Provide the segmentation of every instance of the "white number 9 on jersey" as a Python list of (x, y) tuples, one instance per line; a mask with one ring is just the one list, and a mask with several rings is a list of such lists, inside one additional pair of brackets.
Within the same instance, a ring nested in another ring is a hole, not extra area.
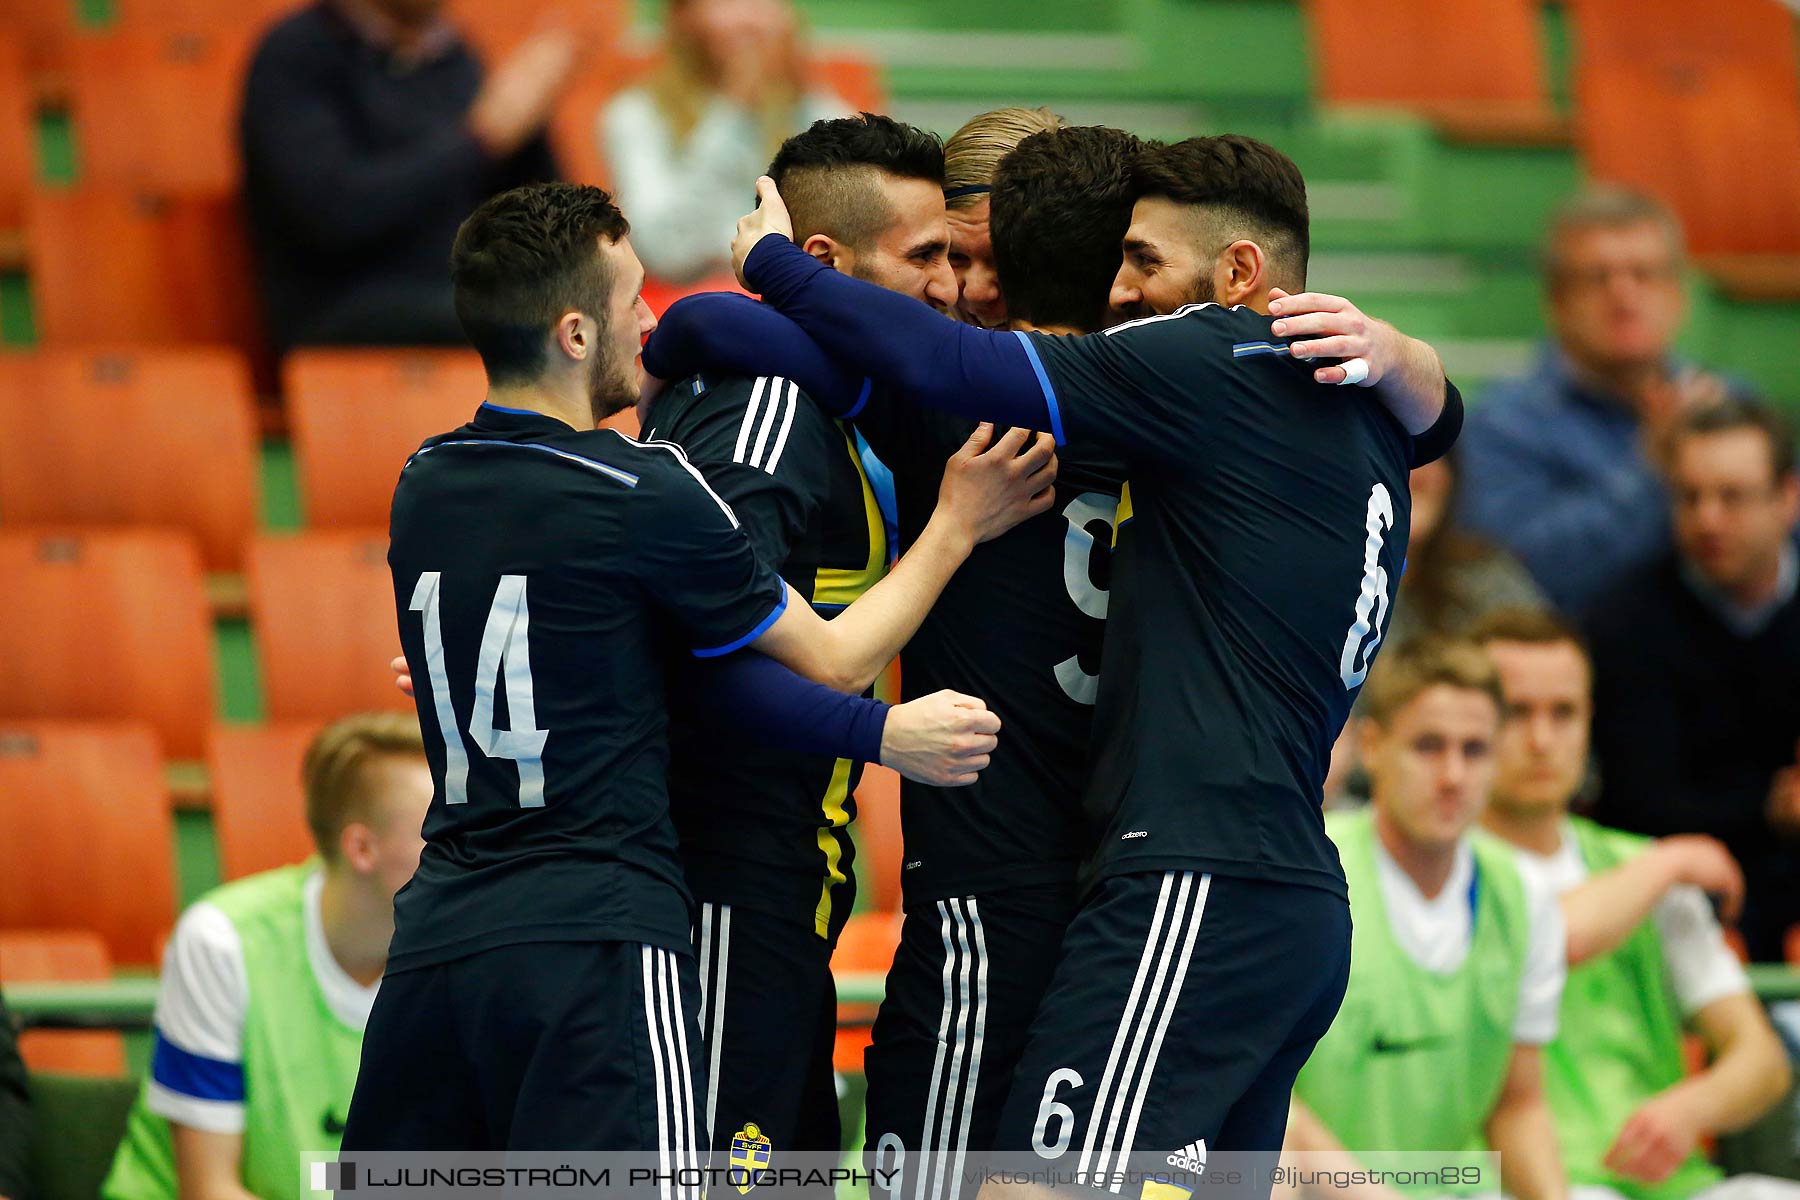
[(1394, 525), (1393, 500), (1384, 484), (1377, 482), (1372, 486), (1366, 514), (1363, 573), (1355, 610), (1355, 618), (1347, 633), (1340, 659), (1340, 677), (1346, 690), (1353, 690), (1364, 682), (1371, 662), (1383, 636), (1382, 632), (1390, 601), (1390, 579), (1379, 561), (1386, 534)]

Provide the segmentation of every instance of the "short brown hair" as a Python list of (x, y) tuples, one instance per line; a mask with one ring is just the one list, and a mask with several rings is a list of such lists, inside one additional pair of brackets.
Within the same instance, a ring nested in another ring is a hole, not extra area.
[(1731, 396), (1719, 401), (1690, 408), (1679, 415), (1670, 434), (1671, 450), (1690, 438), (1744, 430), (1760, 433), (1767, 442), (1774, 479), (1778, 482), (1796, 471), (1796, 437), (1794, 427), (1785, 416), (1770, 406), (1746, 397)]
[(386, 756), (423, 756), (425, 752), (421, 731), (414, 713), (362, 713), (345, 717), (324, 728), (307, 749), (302, 768), (307, 821), (319, 852), (328, 862), (337, 859), (339, 835), (348, 824), (370, 820), (373, 797), (366, 786), (366, 766), (374, 759)]
[(608, 320), (613, 282), (607, 261), (599, 254), (599, 238), (615, 243), (629, 234), (629, 224), (608, 193), (596, 187), (565, 183), (536, 183), (503, 192), (482, 203), (460, 226), (452, 247), (450, 266), (456, 315), (493, 385), (528, 383), (544, 372), (547, 335), (564, 314), (574, 310), (588, 315), (604, 329)]
[(1241, 135), (1218, 135), (1145, 148), (1133, 171), (1137, 195), (1164, 197), (1176, 203), (1200, 208), (1211, 220), (1220, 243), (1212, 253), (1240, 238), (1255, 240), (1268, 253), (1274, 282), (1293, 292), (1304, 288), (1310, 249), (1310, 221), (1304, 176), (1290, 158), (1269, 144)]
[(989, 229), (1000, 286), (1010, 316), (1037, 325), (1065, 325), (1088, 333), (1104, 327), (1111, 286), (1120, 268), (1122, 240), (1130, 223), (1133, 200), (1132, 166), (1144, 143), (1133, 134), (1105, 127), (1087, 125), (1032, 134), (1005, 157), (994, 177)]
[(1467, 639), (1426, 636), (1409, 642), (1380, 657), (1358, 700), (1359, 715), (1383, 725), (1403, 708), (1432, 687), (1440, 685), (1487, 694), (1502, 712), (1505, 706), (1498, 671), (1479, 643)]
[(1595, 185), (1583, 189), (1565, 201), (1552, 213), (1540, 251), (1540, 267), (1547, 282), (1553, 287), (1560, 282), (1563, 270), (1562, 252), (1565, 240), (1570, 236), (1598, 229), (1612, 230), (1643, 224), (1655, 224), (1665, 233), (1674, 260), (1678, 263), (1684, 258), (1684, 236), (1679, 220), (1668, 206), (1647, 194), (1617, 185)]
[(1519, 606), (1495, 609), (1479, 618), (1468, 631), (1469, 638), (1483, 647), (1496, 642), (1503, 642), (1537, 646), (1567, 644), (1574, 646), (1586, 660), (1590, 657), (1585, 639), (1575, 627), (1549, 610)]
[(966, 122), (944, 144), (944, 186), (947, 208), (956, 209), (973, 207), (993, 184), (1001, 161), (1024, 140), (1033, 135), (1066, 127), (1066, 120), (1047, 107), (1032, 108), (1007, 107), (980, 114)]

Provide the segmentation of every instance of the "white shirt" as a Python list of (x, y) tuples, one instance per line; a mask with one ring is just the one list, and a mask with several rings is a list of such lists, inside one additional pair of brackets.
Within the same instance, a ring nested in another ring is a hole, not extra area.
[[(639, 86), (619, 93), (597, 117), (600, 148), (620, 205), (631, 221), (631, 242), (650, 277), (682, 284), (731, 270), (730, 245), (738, 218), (755, 206), (754, 182), (768, 167), (769, 149), (757, 116), (722, 97), (714, 97), (684, 141), (679, 144), (649, 90)], [(819, 120), (849, 115), (849, 106), (834, 94), (814, 92), (801, 96), (795, 116), (795, 132)]]
[[(1475, 867), (1472, 844), (1467, 836), (1458, 845), (1449, 879), (1436, 896), (1427, 898), (1377, 839), (1375, 847), (1379, 882), (1391, 932), (1403, 952), (1423, 969), (1441, 974), (1456, 970), (1469, 955), (1473, 937), (1473, 916), (1469, 893)], [(1556, 894), (1530, 872), (1520, 871), (1528, 909), (1529, 932), (1514, 1032), (1514, 1042), (1540, 1046), (1554, 1040), (1566, 974), (1566, 932)]]
[[(156, 1046), (147, 1093), (148, 1109), (170, 1120), (207, 1132), (240, 1133), (244, 1130), (243, 1029), (250, 996), (242, 944), (226, 913), (207, 901), (199, 901), (183, 914), (165, 951), (154, 1016)], [(349, 976), (331, 954), (323, 929), (320, 902), (324, 874), (315, 870), (304, 882), (303, 899), (307, 958), (329, 1008), (348, 1028), (364, 1029), (379, 985), (362, 986)]]
[[(1725, 996), (1750, 993), (1750, 983), (1742, 965), (1726, 943), (1704, 892), (1685, 885), (1671, 888), (1650, 915), (1662, 940), (1668, 980), (1684, 1019), (1689, 1018), (1708, 1005)], [(1563, 821), (1559, 849), (1547, 856), (1514, 847), (1522, 867), (1534, 874), (1557, 895), (1582, 884), (1590, 875), (1581, 857), (1571, 823)]]

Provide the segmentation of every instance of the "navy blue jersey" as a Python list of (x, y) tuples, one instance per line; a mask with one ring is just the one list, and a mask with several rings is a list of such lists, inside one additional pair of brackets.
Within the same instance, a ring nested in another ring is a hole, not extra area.
[(1368, 393), (1319, 385), (1311, 377), (1316, 364), (1294, 360), (1270, 333), (1271, 318), (1245, 308), (1198, 305), (1082, 338), (1029, 335), (1070, 441), (1111, 444), (1124, 456), (1131, 474), (1121, 506), (1086, 809), (1104, 831), (1095, 866), (1102, 875), (1178, 868), (1315, 885), (1344, 894), (1343, 872), (1321, 822), (1321, 790), (1332, 748), (1383, 636), (1406, 554), (1413, 440)]
[(544, 415), (483, 405), (470, 425), (426, 441), (402, 471), (392, 506), (389, 553), (401, 633), (435, 785), (419, 869), (396, 897), (391, 969), (429, 965), (501, 945), (531, 941), (626, 940), (691, 954), (691, 906), (678, 861), (666, 790), (668, 754), (659, 626), (677, 630), (693, 653), (722, 654), (749, 642), (772, 623), (785, 604), (785, 586), (772, 569), (761, 566), (731, 510), (673, 447), (643, 445), (608, 430), (577, 431)]
[[(881, 579), (887, 562), (886, 530), (859, 456), (845, 427), (829, 417), (789, 378), (707, 375), (676, 382), (665, 390), (650, 411), (643, 436), (676, 443), (739, 517), (759, 558), (771, 565), (828, 620)], [(854, 901), (853, 847), (848, 828), (862, 765), (849, 760), (788, 752), (698, 722), (678, 703), (671, 729), (671, 798), (689, 883), (701, 900), (744, 907), (807, 924), (820, 936), (835, 940)]]
[[(909, 907), (968, 894), (1072, 879), (1093, 845), (1081, 808), (1108, 603), (1110, 549), (1123, 467), (1094, 443), (1061, 449), (1054, 507), (973, 550), (902, 653), (902, 686), (908, 700), (948, 688), (985, 699), (1005, 725), (989, 766), (969, 788), (942, 789), (908, 780), (902, 782), (903, 890)], [(857, 427), (894, 476), (900, 538), (905, 548), (921, 534), (935, 507), (946, 461), (971, 435), (975, 421), (877, 396), (855, 416)]]

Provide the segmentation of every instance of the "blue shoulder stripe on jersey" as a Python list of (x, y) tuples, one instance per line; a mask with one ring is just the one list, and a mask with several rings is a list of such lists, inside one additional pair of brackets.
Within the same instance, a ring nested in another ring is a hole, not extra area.
[(704, 658), (721, 657), (732, 653), (752, 643), (770, 628), (783, 613), (788, 603), (788, 590), (784, 583), (779, 600), (771, 612), (753, 629), (741, 637), (723, 646), (709, 649), (696, 649), (692, 651), (694, 657)]
[(534, 410), (514, 408), (499, 405), (483, 400), (481, 407), (488, 408), (500, 412), (515, 415), (543, 416), (545, 415)]
[(839, 419), (848, 420), (857, 416), (865, 407), (872, 393), (872, 380), (865, 377), (856, 401), (848, 411), (841, 415)]
[(1060, 415), (1060, 411), (1055, 391), (1037, 352), (1028, 334), (1024, 331), (1014, 330), (1014, 334), (1023, 346), (1043, 392), (1048, 410), (1051, 426), (1050, 430), (1057, 445), (1062, 445), (1066, 440)]
[(528, 449), (550, 454), (568, 461), (582, 465), (635, 489), (639, 482), (639, 476), (612, 466), (540, 444), (470, 439), (445, 442), (419, 450), (414, 457), (448, 446), (477, 446)]
[(200, 1100), (242, 1103), (246, 1096), (243, 1064), (214, 1059), (190, 1052), (167, 1040), (159, 1030), (155, 1030), (151, 1074), (156, 1083), (172, 1092)]
[(1280, 355), (1289, 353), (1289, 343), (1277, 343), (1265, 341), (1234, 344), (1232, 349), (1234, 358), (1262, 355)]

